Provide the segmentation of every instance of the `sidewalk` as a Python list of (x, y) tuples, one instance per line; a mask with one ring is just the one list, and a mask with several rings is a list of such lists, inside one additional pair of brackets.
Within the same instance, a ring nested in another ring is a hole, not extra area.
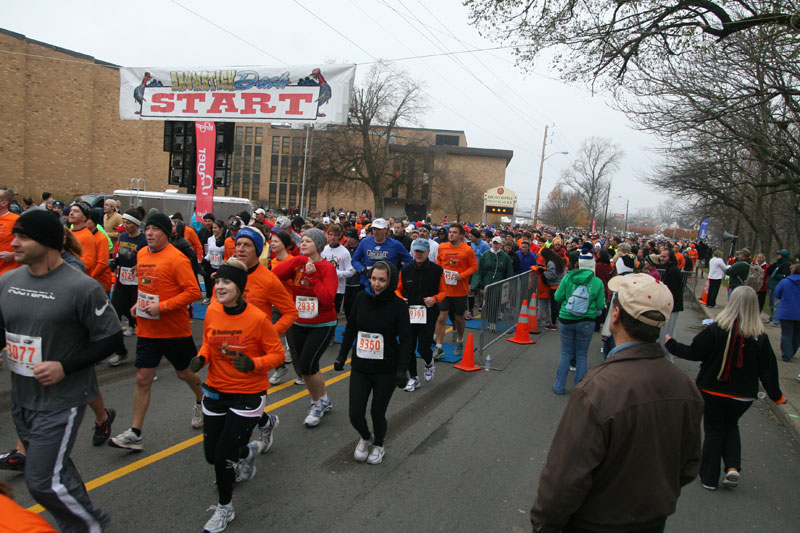
[[(780, 327), (770, 323), (763, 325), (768, 336), (777, 360), (780, 386), (783, 393), (787, 400), (786, 404), (778, 405), (766, 398), (760, 401), (766, 401), (775, 414), (789, 430), (797, 441), (800, 442), (800, 384), (797, 379), (800, 369), (797, 357), (787, 363), (782, 360), (780, 354)], [(696, 298), (693, 303), (693, 307), (699, 308), (710, 318), (716, 318), (717, 314), (727, 305), (727, 292), (724, 285), (720, 288), (715, 307), (710, 309), (698, 302), (702, 294), (707, 278), (697, 279)], [(768, 316), (762, 312), (762, 317), (765, 321)]]

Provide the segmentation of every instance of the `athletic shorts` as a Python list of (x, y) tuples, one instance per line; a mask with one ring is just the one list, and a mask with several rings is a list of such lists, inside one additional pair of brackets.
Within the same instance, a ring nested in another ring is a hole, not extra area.
[(193, 338), (191, 336), (182, 338), (148, 338), (138, 337), (137, 339), (135, 368), (156, 368), (159, 364), (162, 357), (166, 357), (176, 371), (182, 371), (189, 367), (190, 362), (197, 354), (197, 350), (194, 343)]
[(460, 296), (458, 297), (447, 297), (438, 304), (440, 312), (447, 312), (452, 311), (457, 316), (463, 316), (467, 310), (468, 304), (468, 296)]
[(234, 393), (223, 393), (205, 384), (203, 386), (203, 394), (202, 407), (204, 415), (209, 416), (225, 416), (229, 412), (242, 417), (251, 418), (259, 418), (264, 414), (264, 410), (266, 406), (266, 392), (244, 394)]

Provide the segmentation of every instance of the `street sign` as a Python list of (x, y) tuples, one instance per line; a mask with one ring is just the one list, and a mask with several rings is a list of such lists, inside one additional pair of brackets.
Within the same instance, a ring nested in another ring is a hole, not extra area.
[(484, 194), (484, 214), (505, 215), (509, 216), (513, 215), (517, 200), (516, 192), (502, 186), (487, 190)]

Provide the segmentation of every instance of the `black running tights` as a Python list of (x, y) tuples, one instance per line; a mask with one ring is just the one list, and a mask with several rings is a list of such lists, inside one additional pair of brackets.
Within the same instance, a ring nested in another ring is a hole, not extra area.
[(366, 408), (371, 392), (373, 397), (370, 412), (373, 424), (374, 436), (373, 444), (377, 446), (383, 446), (387, 428), (387, 421), (385, 416), (388, 405), (396, 385), (396, 377), (394, 373), (384, 374), (367, 374), (352, 369), (349, 386), (349, 415), (351, 423), (363, 439), (367, 440), (371, 437), (366, 418)]

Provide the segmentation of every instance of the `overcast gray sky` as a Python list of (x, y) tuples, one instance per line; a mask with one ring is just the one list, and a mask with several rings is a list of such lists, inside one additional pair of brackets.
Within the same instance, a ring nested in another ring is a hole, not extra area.
[[(467, 21), (467, 11), (458, 0), (338, 0), (302, 0), (277, 2), (189, 0), (140, 0), (128, 3), (81, 0), (30, 0), (26, 2), (3, 2), (0, 6), (0, 25), (8, 30), (124, 66), (265, 65), (357, 62), (360, 74), (366, 72), (374, 58), (391, 59), (493, 47), (500, 44), (483, 39)], [(431, 108), (422, 125), (431, 128), (465, 130), (469, 146), (514, 150), (514, 157), (507, 169), (506, 186), (517, 192), (520, 209), (530, 208), (534, 203), (544, 127), (548, 124), (554, 134), (546, 149), (546, 155), (569, 150), (570, 155), (554, 155), (545, 162), (541, 202), (558, 182), (562, 169), (569, 165), (583, 139), (593, 136), (609, 137), (622, 146), (626, 154), (613, 185), (610, 212), (623, 212), (628, 198), (632, 209), (657, 205), (661, 199), (647, 186), (637, 181), (657, 160), (655, 138), (632, 129), (624, 115), (608, 107), (605, 96), (592, 96), (585, 87), (565, 85), (543, 64), (527, 75), (514, 65), (512, 54), (504, 50), (398, 61), (397, 65), (425, 84)]]

